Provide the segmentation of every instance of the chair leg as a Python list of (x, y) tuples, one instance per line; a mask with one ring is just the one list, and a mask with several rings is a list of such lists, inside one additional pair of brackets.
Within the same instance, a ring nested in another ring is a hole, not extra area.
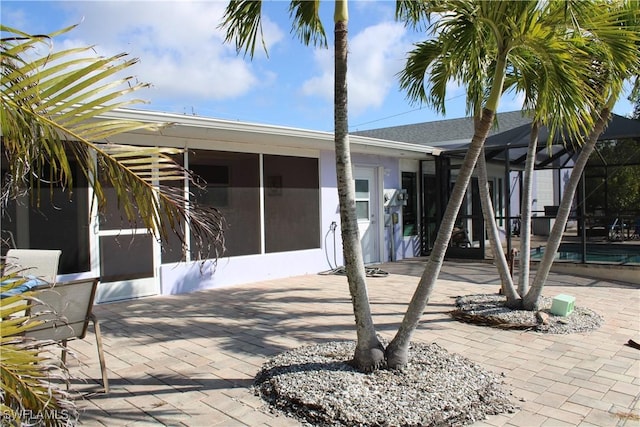
[[(64, 367), (65, 365), (65, 369), (67, 369), (66, 366), (66, 359), (68, 351), (67, 346), (67, 340), (65, 339), (66, 340), (62, 340), (62, 349), (61, 360)], [(68, 392), (69, 388), (69, 379), (68, 379), (64, 382), (66, 382), (66, 389)]]
[(63, 346), (61, 358), (62, 363), (66, 365), (66, 358), (68, 350), (67, 349), (67, 340), (65, 339), (66, 340), (62, 340), (62, 348)]
[(105, 394), (109, 394), (109, 386), (106, 367), (104, 355), (103, 350), (102, 341), (99, 323), (97, 318), (92, 312), (90, 317), (94, 325), (94, 329), (95, 333), (99, 359), (101, 370), (104, 389)]

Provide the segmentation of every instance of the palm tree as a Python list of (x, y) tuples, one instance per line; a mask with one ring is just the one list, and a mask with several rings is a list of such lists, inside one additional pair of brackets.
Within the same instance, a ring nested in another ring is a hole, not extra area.
[(506, 296), (508, 307), (518, 307), (520, 299), (514, 288), (513, 280), (510, 273), (509, 268), (499, 235), (489, 188), (487, 169), (484, 149), (482, 149), (477, 162), (476, 169), (478, 176), (481, 205), (486, 228), (489, 238), (494, 257), (494, 261), (500, 276), (502, 293)]
[[(574, 65), (578, 71), (572, 70), (572, 50), (563, 50), (566, 33), (558, 20), (553, 2), (523, 1), (485, 2), (449, 1), (430, 3), (431, 7), (416, 14), (407, 14), (409, 20), (421, 15), (428, 21), (437, 13), (438, 20), (431, 26), (432, 39), (418, 44), (410, 53), (405, 70), (400, 75), (401, 86), (407, 90), (409, 99), (428, 103), (444, 114), (447, 83), (451, 80), (467, 85), (467, 104), (476, 119), (473, 138), (466, 154), (448, 204), (431, 254), (398, 332), (386, 350), (387, 362), (391, 368), (406, 365), (410, 340), (431, 294), (441, 267), (456, 217), (470, 177), (494, 118), (507, 75), (516, 74), (529, 75), (531, 64), (528, 60), (532, 54), (547, 61), (562, 64), (564, 78), (577, 79), (580, 68)], [(482, 112), (478, 111), (478, 100), (482, 100)], [(484, 82), (490, 82), (485, 93)]]
[[(583, 84), (591, 59), (571, 37), (556, 39), (555, 46), (549, 44), (548, 49), (560, 54), (548, 55), (542, 61), (537, 53), (526, 48), (522, 50), (522, 60), (530, 65), (513, 70), (507, 77), (506, 87), (525, 94), (525, 109), (533, 118), (523, 174), (520, 239), (520, 263), (517, 294), (512, 281), (503, 279), (503, 288), (509, 306), (514, 307), (522, 306), (522, 298), (528, 293), (529, 287), (532, 191), (533, 177), (538, 141), (539, 126), (545, 125), (549, 128), (552, 138), (560, 132), (559, 138), (575, 139), (581, 137), (593, 123), (591, 112), (593, 108), (592, 100), (595, 95), (591, 87)], [(552, 3), (549, 12), (550, 22), (561, 28), (567, 28), (569, 36), (574, 23), (570, 17), (577, 12), (571, 8), (572, 4), (564, 3)], [(497, 260), (501, 266), (507, 260)]]
[[(567, 38), (566, 15), (559, 18), (557, 2), (524, 1), (484, 2), (435, 0), (431, 1), (402, 1), (396, 3), (396, 18), (417, 26), (424, 20), (428, 23), (437, 18), (429, 27), (433, 39), (418, 44), (409, 56), (405, 70), (400, 74), (400, 82), (410, 99), (431, 104), (441, 113), (445, 112), (446, 87), (449, 80), (465, 83), (467, 87), (467, 104), (475, 119), (474, 135), (458, 175), (430, 257), (398, 332), (384, 353), (389, 368), (400, 368), (407, 363), (409, 343), (438, 277), (457, 214), (476, 163), (493, 122), (500, 98), (505, 87), (505, 79), (512, 74), (530, 78), (538, 65), (531, 61), (532, 55), (542, 59), (544, 73), (552, 70), (558, 74), (548, 81), (559, 86), (549, 87), (558, 91), (557, 98), (569, 97), (574, 106), (580, 104), (575, 97), (586, 94), (578, 90), (584, 81), (584, 68), (574, 55), (583, 40), (578, 33)], [(336, 84), (335, 121), (336, 155), (344, 254), (359, 338), (354, 363), (364, 370), (372, 369), (381, 363), (380, 354), (382, 347), (377, 339), (370, 313), (357, 229), (350, 224), (355, 218), (353, 206), (351, 167), (346, 130), (346, 56), (346, 2), (338, 1), (336, 5)], [(260, 30), (261, 2), (238, 0), (229, 3), (222, 26), (227, 29), (226, 41), (235, 41), (237, 49), (253, 55)], [(326, 41), (323, 28), (317, 14), (319, 1), (292, 1), (290, 8), (294, 30), (306, 44), (325, 45)], [(541, 102), (534, 119), (544, 123), (555, 103)], [(512, 300), (519, 299), (512, 283), (506, 289)], [(569, 121), (569, 131), (573, 130), (589, 122)], [(568, 82), (566, 91), (562, 91), (564, 79)], [(425, 82), (431, 87), (428, 93), (425, 87)], [(546, 91), (547, 96), (554, 92)]]
[(638, 88), (638, 76), (640, 72), (640, 8), (637, 0), (620, 3), (596, 3), (596, 7), (579, 9), (573, 16), (579, 19), (577, 31), (581, 31), (581, 36), (589, 40), (585, 47), (592, 58), (589, 79), (584, 79), (585, 85), (590, 84), (599, 96), (594, 100), (596, 105), (595, 122), (584, 143), (572, 169), (569, 180), (564, 189), (564, 194), (541, 261), (531, 287), (523, 302), (525, 308), (533, 310), (537, 309), (543, 288), (562, 238), (563, 231), (568, 219), (574, 195), (583, 171), (600, 135), (604, 130), (610, 118), (611, 110), (622, 92), (624, 82), (629, 79), (635, 79), (634, 87)]
[[(355, 184), (353, 176), (348, 130), (347, 54), (348, 50), (348, 4), (346, 0), (336, 0), (334, 14), (335, 56), (334, 107), (334, 131), (336, 158), (336, 171), (340, 210), (341, 232), (346, 273), (356, 322), (357, 341), (353, 363), (359, 370), (366, 371), (376, 369), (384, 363), (384, 348), (377, 337), (371, 313), (366, 282), (366, 276), (362, 251), (357, 224), (355, 205)], [(234, 41), (237, 50), (253, 56), (261, 26), (261, 1), (239, 0), (231, 0), (227, 6), (221, 26), (226, 29), (226, 42)], [(324, 28), (319, 16), (320, 1), (293, 0), (289, 8), (293, 30), (304, 44), (326, 47), (327, 43)]]
[[(7, 159), (8, 181), (3, 182), (2, 197), (3, 203), (31, 189), (37, 190), (46, 185), (43, 176), (51, 183), (58, 183), (70, 193), (73, 187), (70, 159), (76, 160), (94, 192), (100, 207), (105, 206), (103, 186), (107, 184), (116, 190), (119, 205), (130, 223), (142, 218), (144, 227), (164, 241), (172, 231), (185, 243), (185, 222), (189, 224), (195, 238), (216, 255), (223, 249), (222, 216), (213, 208), (193, 208), (181, 189), (170, 184), (188, 179), (195, 183), (187, 171), (170, 157), (180, 153), (179, 148), (135, 147), (108, 143), (108, 139), (116, 134), (138, 130), (154, 131), (162, 126), (126, 120), (100, 120), (115, 109), (141, 102), (137, 99), (121, 100), (126, 96), (149, 85), (133, 82), (133, 77), (117, 78), (118, 73), (125, 71), (138, 61), (123, 54), (105, 58), (93, 56), (91, 47), (52, 51), (48, 42), (54, 37), (72, 30), (75, 25), (49, 35), (30, 35), (6, 26), (0, 26), (0, 30), (8, 36), (1, 38), (1, 117), (4, 155)], [(32, 53), (43, 47), (49, 50), (46, 54), (33, 58)], [(40, 191), (35, 191), (36, 203)]]
[[(152, 131), (160, 127), (131, 121), (101, 119), (110, 112), (138, 101), (121, 101), (122, 97), (148, 85), (132, 83), (132, 78), (116, 79), (117, 73), (126, 70), (137, 62), (122, 55), (105, 58), (94, 57), (90, 47), (53, 51), (49, 43), (51, 38), (74, 29), (70, 27), (49, 35), (30, 35), (16, 29), (0, 25), (3, 36), (0, 40), (1, 79), (0, 88), (2, 142), (7, 172), (2, 190), (2, 204), (30, 191), (33, 203), (39, 203), (40, 189), (58, 183), (70, 193), (73, 185), (70, 161), (76, 160), (97, 197), (99, 206), (105, 206), (103, 187), (105, 182), (116, 190), (118, 201), (129, 221), (135, 221), (138, 211), (145, 225), (156, 237), (164, 239), (173, 231), (185, 243), (184, 224), (188, 223), (196, 238), (206, 242), (216, 255), (223, 249), (222, 218), (217, 210), (195, 209), (171, 183), (193, 178), (169, 156), (181, 151), (167, 148), (133, 147), (107, 143), (108, 138), (119, 133), (137, 130)], [(65, 378), (65, 368), (52, 358), (40, 353), (37, 342), (28, 342), (20, 333), (39, 322), (30, 319), (25, 310), (27, 301), (37, 297), (37, 292), (28, 292), (0, 300), (0, 316), (3, 320), (0, 329), (0, 410), (4, 421), (20, 424), (34, 421), (21, 419), (26, 414), (49, 414), (59, 410), (58, 416), (45, 420), (45, 425), (69, 425), (76, 418), (77, 412), (66, 392), (50, 382), (50, 378)], [(21, 283), (17, 273), (0, 278), (0, 282), (10, 279), (13, 283), (0, 286), (2, 292)], [(36, 54), (43, 46), (46, 51), (44, 55)]]

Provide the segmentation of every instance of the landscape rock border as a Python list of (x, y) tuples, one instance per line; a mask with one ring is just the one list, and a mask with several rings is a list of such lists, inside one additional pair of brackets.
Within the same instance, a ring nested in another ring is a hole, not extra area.
[(511, 393), (504, 388), (502, 377), (488, 371), (465, 357), (450, 353), (435, 343), (427, 344), (414, 343), (411, 347), (409, 365), (401, 371), (381, 369), (368, 374), (360, 373), (348, 363), (355, 350), (355, 342), (339, 341), (298, 348), (278, 355), (266, 362), (256, 377), (253, 390), (268, 403), (272, 411), (279, 411), (296, 418), (306, 425), (323, 426), (448, 426), (467, 425), (485, 419), (489, 415), (515, 412), (518, 408), (511, 403)]
[(558, 316), (551, 314), (550, 309), (552, 302), (551, 298), (542, 297), (538, 311), (532, 311), (512, 309), (506, 306), (506, 297), (499, 294), (473, 294), (457, 297), (455, 302), (457, 308), (450, 313), (453, 318), (464, 322), (505, 329), (512, 329), (529, 330), (537, 332), (555, 334), (564, 334), (589, 332), (599, 328), (604, 321), (602, 316), (590, 309), (585, 307), (575, 306), (573, 311), (567, 316)]

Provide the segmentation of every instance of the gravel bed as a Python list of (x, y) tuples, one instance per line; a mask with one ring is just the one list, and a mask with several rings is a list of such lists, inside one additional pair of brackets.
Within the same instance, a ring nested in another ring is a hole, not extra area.
[(541, 300), (539, 312), (511, 309), (505, 306), (506, 297), (498, 294), (478, 294), (456, 297), (456, 303), (457, 309), (451, 313), (453, 317), (465, 322), (508, 329), (522, 329), (551, 334), (567, 334), (593, 331), (603, 324), (603, 317), (590, 309), (583, 307), (575, 306), (574, 311), (565, 317), (553, 315), (550, 311), (552, 299), (544, 297)]
[(516, 411), (510, 400), (510, 393), (504, 389), (502, 378), (488, 371), (466, 358), (456, 354), (452, 354), (436, 344), (414, 344), (410, 351), (410, 359), (407, 367), (401, 371), (381, 369), (369, 374), (358, 372), (347, 362), (353, 355), (356, 343), (343, 341), (298, 348), (278, 355), (266, 362), (256, 377), (254, 391), (268, 402), (273, 411), (281, 411), (300, 420), (304, 425), (325, 426), (454, 426), (471, 424), (490, 415)]

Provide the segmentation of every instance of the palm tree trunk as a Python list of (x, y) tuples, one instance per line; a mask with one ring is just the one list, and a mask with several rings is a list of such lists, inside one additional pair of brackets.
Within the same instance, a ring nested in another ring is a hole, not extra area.
[(484, 152), (484, 147), (482, 149), (476, 165), (479, 182), (479, 187), (482, 209), (486, 228), (492, 249), (495, 263), (501, 279), (501, 289), (507, 300), (508, 307), (517, 307), (521, 304), (521, 300), (516, 292), (501, 242), (496, 222), (488, 183), (486, 162)]
[(532, 215), (532, 203), (533, 177), (539, 129), (539, 122), (534, 120), (531, 127), (530, 141), (528, 147), (523, 178), (523, 189), (521, 205), (520, 247), (519, 281), (518, 292), (523, 298), (529, 290), (530, 270), (531, 227)]
[(497, 56), (494, 74), (493, 85), (479, 119), (474, 120), (474, 134), (462, 164), (446, 209), (430, 256), (417, 287), (413, 295), (401, 324), (395, 336), (385, 351), (388, 367), (392, 369), (400, 369), (407, 364), (410, 341), (426, 306), (440, 272), (455, 223), (455, 219), (460, 208), (472, 174), (483, 146), (493, 123), (503, 89), (506, 72), (506, 50)]
[(524, 297), (523, 304), (525, 309), (530, 310), (537, 310), (542, 290), (547, 279), (557, 251), (561, 243), (562, 237), (569, 215), (574, 196), (588, 159), (595, 148), (596, 143), (604, 128), (609, 119), (610, 113), (610, 107), (605, 107), (602, 111), (580, 153), (572, 170), (561, 201), (556, 219), (549, 236), (542, 261), (540, 263), (535, 277), (530, 290)]
[(392, 369), (399, 369), (406, 365), (408, 358), (408, 350), (411, 337), (417, 326), (432, 292), (440, 272), (455, 223), (455, 219), (462, 203), (469, 181), (482, 148), (494, 119), (495, 112), (484, 108), (481, 119), (476, 127), (473, 138), (462, 164), (446, 209), (432, 250), (421, 278), (408, 307), (399, 329), (386, 350), (387, 366)]
[(348, 104), (347, 77), (348, 28), (347, 1), (336, 1), (335, 28), (335, 59), (334, 116), (337, 186), (338, 190), (343, 248), (346, 273), (356, 321), (357, 343), (353, 363), (361, 371), (370, 371), (379, 367), (384, 363), (384, 348), (377, 337), (371, 314), (366, 283), (366, 275), (357, 222), (355, 203), (355, 189), (348, 134), (348, 119), (347, 108)]

